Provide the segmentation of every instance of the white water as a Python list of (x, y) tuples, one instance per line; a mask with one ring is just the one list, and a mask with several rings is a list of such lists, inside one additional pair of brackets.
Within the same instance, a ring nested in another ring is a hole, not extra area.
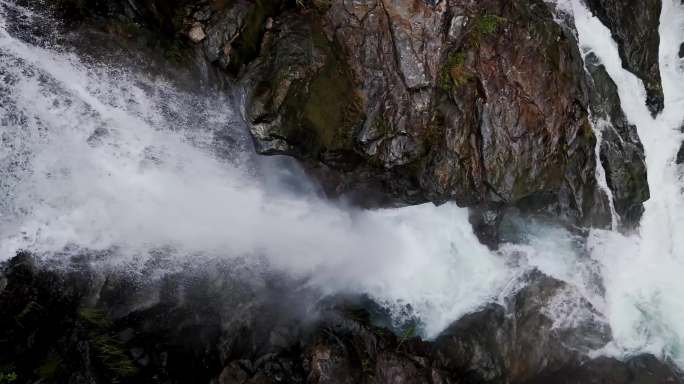
[[(170, 85), (112, 67), (88, 65), (57, 47), (46, 49), (30, 45), (4, 32), (0, 17), (1, 126), (0, 258), (8, 259), (19, 249), (29, 249), (48, 258), (65, 249), (109, 250), (109, 256), (99, 262), (134, 269), (148, 262), (150, 250), (165, 249), (169, 257), (215, 259), (242, 258), (307, 280), (308, 285), (328, 292), (345, 291), (364, 292), (400, 312), (408, 303), (425, 324), (425, 333), (434, 335), (459, 316), (496, 297), (513, 276), (503, 259), (481, 245), (472, 232), (465, 210), (450, 204), (439, 207), (425, 205), (393, 210), (362, 211), (332, 205), (311, 194), (292, 194), (276, 182), (273, 167), (257, 167), (244, 148), (238, 148), (226, 159), (218, 158), (211, 137), (216, 130), (230, 129), (237, 138), (245, 136), (227, 98), (182, 94)], [(25, 17), (38, 17), (22, 9)], [(97, 130), (105, 132), (94, 139)]]
[(684, 73), (677, 53), (684, 36), (684, 10), (678, 0), (664, 0), (660, 24), (660, 62), (665, 102), (665, 110), (653, 120), (645, 104), (645, 91), (641, 81), (622, 67), (617, 48), (608, 31), (579, 1), (573, 0), (564, 7), (573, 13), (581, 47), (596, 54), (618, 86), (623, 109), (630, 122), (636, 125), (645, 149), (651, 198), (645, 205), (646, 209), (638, 235), (626, 236), (607, 231), (594, 231), (589, 239), (594, 259), (600, 263), (606, 291), (606, 304), (605, 313), (610, 322), (615, 340), (611, 352), (622, 355), (645, 351), (671, 358), (684, 367), (684, 274), (684, 196), (682, 179), (674, 160), (677, 151), (684, 138), (679, 130), (684, 120)]
[[(667, 0), (661, 31), (661, 57), (667, 108), (655, 121), (645, 108), (643, 85), (622, 68), (614, 45), (604, 27), (575, 0), (567, 2), (567, 9), (574, 13), (582, 47), (594, 50), (618, 85), (628, 119), (637, 125), (646, 149), (652, 198), (647, 204), (640, 234), (628, 237), (609, 231), (594, 231), (589, 239), (594, 261), (580, 256), (574, 238), (564, 230), (527, 223), (528, 244), (506, 244), (497, 255), (478, 243), (467, 220), (467, 212), (451, 204), (438, 207), (427, 205), (391, 210), (362, 211), (332, 204), (317, 197), (296, 172), (272, 159), (254, 159), (242, 127), (227, 98), (217, 95), (182, 93), (166, 82), (111, 66), (87, 64), (59, 47), (40, 48), (8, 34), (5, 24), (10, 2), (0, 1), (0, 259), (11, 258), (18, 249), (29, 249), (47, 258), (64, 251), (107, 250), (109, 255), (98, 263), (135, 270), (150, 260), (150, 252), (162, 248), (171, 259), (242, 259), (305, 279), (307, 286), (328, 292), (349, 291), (366, 293), (400, 313), (408, 304), (424, 322), (426, 335), (433, 336), (455, 319), (487, 302), (499, 300), (519, 285), (518, 277), (531, 267), (570, 283), (568, 297), (555, 302), (552, 311), (559, 326), (572, 326), (582, 315), (571, 310), (578, 294), (590, 300), (610, 321), (616, 341), (605, 352), (623, 355), (643, 351), (672, 356), (684, 366), (679, 350), (684, 332), (684, 256), (681, 229), (684, 225), (681, 187), (672, 160), (681, 136), (677, 131), (684, 109), (684, 85), (675, 54), (681, 34), (681, 10), (673, 11), (677, 1)], [(238, 141), (227, 156), (219, 155), (223, 143), (214, 141), (216, 132), (227, 132)], [(295, 172), (299, 192), (294, 194), (279, 174)], [(600, 274), (606, 287), (605, 299), (594, 282)], [(26, 18), (38, 17), (24, 10), (19, 10)]]

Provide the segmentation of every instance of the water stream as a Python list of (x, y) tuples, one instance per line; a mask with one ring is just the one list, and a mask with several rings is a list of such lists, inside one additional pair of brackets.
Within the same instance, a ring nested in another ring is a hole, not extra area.
[[(677, 52), (684, 33), (684, 10), (677, 0), (665, 0), (661, 24), (661, 66), (666, 109), (654, 120), (644, 104), (645, 94), (641, 81), (622, 68), (616, 47), (607, 30), (578, 0), (565, 1), (565, 11), (573, 13), (582, 50), (595, 52), (616, 82), (626, 115), (637, 126), (646, 151), (651, 196), (639, 232), (632, 235), (594, 229), (589, 236), (590, 260), (577, 250), (578, 239), (564, 229), (536, 223), (524, 223), (528, 236), (523, 244), (504, 244), (499, 252), (492, 252), (478, 242), (467, 219), (467, 211), (451, 203), (436, 207), (430, 204), (398, 209), (362, 210), (324, 200), (290, 160), (255, 157), (231, 96), (213, 90), (181, 91), (170, 82), (122, 66), (115, 62), (93, 63), (56, 44), (36, 44), (30, 33), (17, 33), (11, 25), (45, 17), (15, 5), (11, 0), (0, 0), (0, 260), (6, 260), (23, 248), (50, 262), (89, 250), (108, 255), (92, 262), (100, 267), (137, 270), (149, 263), (161, 248), (170, 260), (167, 267), (190, 260), (246, 260), (262, 268), (279, 270), (304, 281), (304, 285), (325, 293), (346, 292), (366, 293), (398, 314), (409, 311), (422, 319), (426, 336), (434, 336), (454, 320), (488, 302), (498, 301), (518, 288), (525, 271), (535, 268), (571, 284), (569, 295), (583, 295), (601, 311), (613, 329), (614, 341), (603, 353), (623, 355), (645, 351), (672, 357), (684, 368), (684, 278), (684, 202), (681, 171), (674, 165), (674, 156), (683, 138), (679, 130), (684, 117), (684, 76)], [(595, 285), (596, 274), (602, 277), (606, 295)]]

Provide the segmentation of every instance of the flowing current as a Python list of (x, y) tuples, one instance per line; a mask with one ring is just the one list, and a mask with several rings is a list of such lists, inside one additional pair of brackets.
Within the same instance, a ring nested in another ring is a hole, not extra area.
[[(645, 351), (672, 358), (684, 368), (684, 300), (684, 237), (684, 199), (674, 157), (682, 138), (678, 129), (684, 119), (684, 80), (677, 50), (684, 34), (684, 11), (677, 0), (665, 0), (661, 21), (661, 66), (666, 109), (654, 120), (644, 105), (645, 93), (641, 82), (621, 67), (617, 49), (606, 28), (577, 1), (564, 2), (564, 9), (574, 15), (582, 50), (592, 51), (601, 59), (618, 86), (626, 116), (637, 125), (646, 151), (652, 198), (647, 204), (639, 234), (625, 236), (613, 231), (592, 231), (589, 242), (591, 259), (580, 255), (575, 237), (563, 229), (526, 222), (527, 237), (520, 244), (505, 244), (499, 252), (491, 252), (476, 240), (464, 210), (450, 203), (439, 207), (428, 204), (398, 209), (360, 210), (324, 200), (290, 160), (254, 156), (233, 98), (211, 90), (184, 91), (164, 79), (112, 63), (94, 63), (58, 45), (36, 39), (26, 26), (43, 17), (5, 0), (0, 0), (0, 260), (9, 259), (20, 249), (28, 249), (48, 262), (57, 262), (85, 251), (105, 255), (92, 261), (100, 267), (136, 271), (145, 268), (161, 250), (168, 259), (165, 268), (214, 260), (247, 262), (262, 268), (287, 273), (306, 287), (326, 293), (351, 292), (367, 294), (397, 314), (407, 312), (422, 319), (426, 336), (435, 336), (451, 322), (486, 303), (497, 301), (519, 288), (525, 271), (535, 268), (569, 283), (568, 301), (583, 295), (603, 314), (613, 329), (614, 341), (603, 353), (622, 355)], [(594, 283), (596, 273), (602, 277), (606, 292), (602, 296)], [(581, 316), (559, 310), (556, 317)]]
[(684, 295), (684, 171), (675, 161), (676, 154), (684, 139), (681, 129), (684, 122), (684, 61), (678, 55), (680, 45), (684, 40), (684, 8), (679, 0), (663, 0), (659, 29), (660, 37), (659, 61), (665, 102), (665, 109), (654, 119), (645, 105), (645, 91), (641, 81), (622, 67), (617, 47), (606, 28), (578, 1), (566, 2), (566, 8), (573, 14), (582, 50), (594, 52), (598, 56), (617, 85), (623, 109), (629, 121), (636, 125), (645, 150), (651, 198), (645, 204), (645, 212), (637, 235), (626, 237), (614, 232), (594, 231), (589, 239), (592, 255), (601, 265), (601, 274), (606, 288), (605, 313), (610, 322), (615, 340), (614, 345), (618, 353), (631, 353), (645, 351), (672, 358), (680, 367), (684, 366)]

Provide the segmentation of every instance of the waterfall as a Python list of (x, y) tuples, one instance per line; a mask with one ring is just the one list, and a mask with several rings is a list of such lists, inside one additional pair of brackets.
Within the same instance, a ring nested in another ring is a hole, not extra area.
[[(563, 9), (573, 14), (582, 50), (596, 53), (617, 85), (626, 116), (637, 127), (645, 148), (651, 192), (639, 233), (627, 235), (605, 230), (592, 230), (589, 236), (590, 258), (578, 249), (579, 237), (560, 227), (529, 221), (518, 222), (526, 236), (523, 242), (502, 244), (500, 251), (491, 251), (478, 242), (468, 221), (467, 210), (450, 203), (438, 207), (430, 204), (394, 209), (364, 210), (325, 200), (297, 166), (287, 159), (255, 157), (232, 96), (206, 89), (180, 90), (170, 81), (111, 62), (93, 63), (56, 44), (35, 44), (29, 31), (18, 35), (10, 25), (46, 17), (15, 5), (11, 0), (0, 0), (0, 260), (10, 259), (18, 250), (30, 250), (44, 262), (58, 264), (74, 255), (91, 252), (102, 256), (90, 261), (97, 267), (137, 271), (149, 266), (160, 251), (165, 255), (164, 269), (179, 270), (187, 262), (235, 261), (282, 272), (301, 282), (302, 289), (314, 289), (323, 293), (348, 292), (367, 294), (399, 317), (408, 313), (421, 319), (425, 336), (435, 336), (456, 319), (491, 302), (500, 302), (524, 283), (520, 277), (533, 268), (568, 283), (568, 303), (579, 293), (601, 311), (612, 327), (614, 340), (602, 353), (622, 356), (643, 351), (671, 357), (684, 368), (684, 307), (684, 204), (682, 175), (673, 158), (683, 138), (679, 128), (684, 118), (684, 76), (677, 50), (684, 34), (684, 9), (677, 0), (663, 0), (660, 58), (666, 109), (654, 120), (645, 105), (645, 91), (638, 78), (624, 70), (609, 31), (577, 0), (566, 0)], [(579, 316), (560, 303), (553, 315), (562, 324), (573, 323), (564, 317)], [(602, 280), (606, 294), (596, 282), (596, 275)]]
[(675, 163), (676, 152), (684, 139), (680, 131), (684, 116), (684, 72), (677, 52), (684, 37), (684, 8), (677, 0), (664, 0), (660, 22), (660, 64), (666, 108), (656, 118), (652, 118), (645, 104), (645, 91), (641, 81), (623, 68), (617, 47), (608, 29), (586, 9), (579, 0), (570, 2), (582, 50), (597, 55), (617, 85), (623, 109), (629, 121), (637, 126), (638, 133), (644, 145), (651, 197), (645, 204), (645, 211), (638, 234), (626, 236), (614, 232), (594, 230), (590, 236), (590, 246), (593, 258), (600, 263), (606, 291), (606, 315), (610, 322), (615, 340), (612, 346), (619, 355), (646, 351), (672, 358), (684, 367), (684, 356), (682, 349), (684, 338), (684, 281), (681, 277), (684, 267), (684, 198), (682, 176)]
[[(8, 12), (20, 12), (23, 18), (42, 17), (3, 1), (0, 6), (0, 87), (1, 142), (0, 169), (0, 258), (7, 259), (23, 248), (55, 262), (86, 250), (108, 255), (93, 262), (104, 268), (143, 269), (160, 249), (172, 260), (167, 268), (177, 268), (189, 260), (240, 260), (284, 272), (323, 292), (358, 292), (367, 294), (402, 314), (410, 304), (411, 315), (423, 319), (426, 335), (435, 335), (455, 319), (497, 297), (512, 275), (504, 259), (479, 243), (468, 222), (467, 211), (451, 203), (438, 207), (429, 204), (399, 209), (365, 211), (330, 203), (311, 193), (301, 193), (306, 181), (273, 158), (254, 159), (246, 145), (233, 146), (227, 156), (219, 156), (227, 142), (215, 142), (216, 133), (228, 133), (239, 143), (247, 134), (225, 95), (189, 94), (175, 89), (171, 83), (109, 64), (91, 64), (57, 46), (42, 49), (6, 32)], [(285, 172), (300, 185), (294, 194), (279, 175)]]

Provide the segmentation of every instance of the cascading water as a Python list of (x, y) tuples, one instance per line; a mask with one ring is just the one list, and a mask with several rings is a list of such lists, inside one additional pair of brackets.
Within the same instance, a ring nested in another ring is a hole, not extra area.
[(684, 270), (684, 193), (681, 170), (677, 169), (674, 159), (677, 151), (684, 138), (679, 130), (684, 120), (684, 70), (677, 52), (684, 37), (684, 8), (677, 0), (664, 0), (660, 22), (660, 64), (666, 108), (656, 118), (652, 118), (645, 104), (645, 91), (641, 81), (623, 68), (617, 47), (611, 37), (610, 32), (597, 18), (593, 17), (580, 1), (565, 2), (565, 9), (573, 14), (581, 48), (598, 56), (617, 85), (623, 109), (630, 122), (636, 125), (645, 150), (651, 197), (645, 205), (645, 211), (638, 234), (627, 236), (614, 232), (593, 230), (589, 243), (593, 258), (601, 264), (601, 273), (606, 289), (606, 303), (605, 314), (609, 320), (613, 331), (615, 353), (621, 354), (645, 351), (673, 358), (680, 366), (684, 366), (684, 303), (680, 299), (684, 294), (684, 284), (681, 275)]
[[(290, 194), (282, 183), (268, 181), (276, 178), (274, 159), (253, 160), (244, 144), (235, 146), (228, 160), (215, 154), (227, 143), (214, 144), (214, 133), (229, 130), (238, 143), (246, 137), (226, 98), (181, 93), (166, 83), (103, 65), (89, 65), (56, 47), (48, 49), (32, 45), (10, 35), (4, 29), (0, 31), (1, 125), (0, 253), (5, 260), (23, 248), (47, 257), (70, 250), (107, 251), (108, 257), (100, 263), (133, 269), (140, 268), (150, 259), (150, 251), (161, 248), (180, 260), (244, 258), (307, 280), (307, 285), (321, 290), (364, 292), (400, 311), (407, 303), (424, 321), (426, 334), (434, 335), (459, 316), (496, 297), (512, 276), (503, 259), (489, 252), (474, 236), (465, 211), (450, 203), (441, 207), (426, 205), (394, 210), (361, 211), (332, 205), (311, 194)], [(1, 11), (19, 12), (25, 18), (40, 17), (3, 1)]]
[[(426, 335), (433, 336), (462, 315), (514, 291), (525, 271), (534, 268), (569, 283), (567, 302), (572, 303), (578, 293), (587, 299), (609, 319), (615, 341), (605, 352), (620, 354), (645, 351), (672, 356), (684, 367), (684, 357), (678, 350), (684, 334), (684, 285), (678, 277), (684, 269), (684, 241), (677, 230), (684, 225), (684, 200), (673, 158), (682, 137), (678, 130), (684, 114), (684, 86), (676, 51), (681, 40), (684, 9), (674, 0), (666, 0), (661, 21), (661, 64), (666, 110), (654, 121), (645, 106), (641, 82), (622, 68), (617, 51), (606, 29), (576, 0), (571, 0), (564, 9), (574, 16), (582, 48), (592, 50), (602, 61), (618, 86), (626, 116), (637, 125), (646, 150), (652, 198), (647, 204), (639, 235), (626, 236), (610, 231), (593, 230), (589, 238), (592, 260), (582, 255), (578, 240), (564, 229), (528, 222), (519, 224), (527, 233), (526, 244), (504, 244), (499, 252), (492, 252), (478, 242), (467, 219), (467, 212), (452, 204), (369, 211), (335, 205), (320, 198), (291, 164), (275, 158), (252, 157), (249, 141), (228, 97), (209, 92), (181, 92), (170, 83), (110, 64), (89, 64), (58, 46), (44, 47), (29, 42), (33, 38), (9, 33), (9, 24), (42, 17), (4, 0), (0, 5), (0, 259), (10, 258), (20, 249), (28, 249), (51, 263), (82, 251), (106, 252), (106, 257), (95, 260), (102, 268), (141, 269), (159, 249), (180, 263), (190, 260), (243, 260), (290, 274), (323, 293), (349, 291), (366, 294), (400, 313), (408, 304), (423, 321)], [(562, 301), (550, 309), (561, 327), (579, 316)], [(605, 298), (595, 282), (598, 274), (605, 284)], [(292, 176), (283, 182), (282, 173)]]

